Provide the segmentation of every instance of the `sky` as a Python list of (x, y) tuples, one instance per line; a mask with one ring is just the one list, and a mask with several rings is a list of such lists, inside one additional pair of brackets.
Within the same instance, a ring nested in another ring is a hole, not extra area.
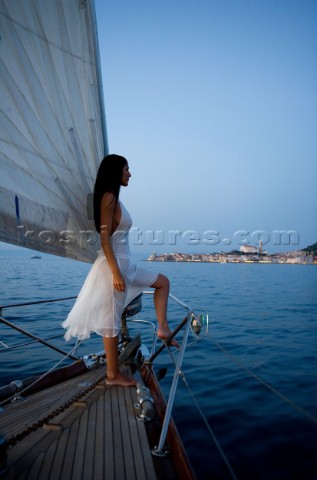
[(317, 242), (316, 206), (317, 145), (317, 1), (306, 0), (96, 0), (97, 18), (110, 153), (121, 154), (128, 159), (132, 176), (129, 187), (121, 191), (121, 198), (133, 217), (132, 246), (143, 245), (158, 252), (181, 251), (201, 252), (239, 249), (241, 244), (257, 245), (260, 238), (269, 253), (302, 248)]
[(317, 242), (316, 206), (317, 145), (317, 1), (311, 0), (95, 0), (98, 29), (109, 146), (110, 152), (122, 155), (128, 159), (132, 176), (129, 187), (121, 190), (120, 196), (133, 217), (131, 248), (166, 253), (179, 251), (196, 253), (234, 250), (245, 244), (256, 245), (262, 239), (264, 248), (270, 253), (300, 249)]

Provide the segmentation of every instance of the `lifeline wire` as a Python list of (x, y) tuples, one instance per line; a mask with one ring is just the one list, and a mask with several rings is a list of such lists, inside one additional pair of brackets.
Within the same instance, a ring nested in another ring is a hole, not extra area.
[(77, 349), (84, 340), (84, 339), (78, 341), (72, 350), (59, 361), (50, 369), (38, 378), (30, 385), (20, 392), (19, 391), (20, 394), (25, 392), (26, 391), (43, 378), (47, 375), (62, 363), (69, 357), (71, 356), (73, 352)]
[[(0, 354), (3, 352), (7, 352), (12, 350), (19, 349), (20, 348), (38, 343), (40, 343), (36, 340), (33, 341), (22, 343), (16, 345), (10, 346), (5, 345), (6, 348), (0, 349)], [(45, 341), (51, 340), (53, 339), (60, 338), (60, 334), (58, 335), (56, 335), (45, 338)], [(0, 344), (3, 344), (3, 343), (0, 339)], [(74, 351), (73, 349), (72, 351)]]
[(80, 345), (84, 340), (84, 339), (78, 341), (71, 351), (60, 360), (52, 367), (46, 372), (39, 377), (32, 383), (23, 389), (21, 391), (17, 392), (9, 398), (0, 403), (0, 406), (5, 403), (6, 403), (14, 398), (15, 398), (17, 393), (20, 395), (24, 393), (47, 375), (57, 367), (65, 360), (72, 355), (72, 354)]
[(218, 449), (221, 456), (229, 471), (231, 475), (234, 480), (238, 480), (225, 454), (214, 433), (207, 420), (192, 391), (182, 370), (181, 375), (180, 375), (189, 392), (189, 393), (205, 424)]
[(309, 419), (309, 420), (317, 425), (317, 419), (312, 415), (283, 394), (277, 390), (271, 385), (256, 374), (243, 365), (237, 358), (232, 355), (209, 335), (208, 334), (209, 339), (224, 353), (235, 363), (243, 370), (277, 396), (285, 402), (287, 403), (293, 408)]

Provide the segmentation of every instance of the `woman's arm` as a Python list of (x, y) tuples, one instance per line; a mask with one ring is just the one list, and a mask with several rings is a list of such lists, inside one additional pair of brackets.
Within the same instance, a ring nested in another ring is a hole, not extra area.
[(113, 275), (113, 280), (114, 288), (119, 291), (125, 291), (126, 286), (125, 281), (121, 273), (116, 260), (114, 254), (111, 244), (110, 239), (115, 218), (114, 218), (117, 205), (117, 201), (113, 194), (108, 192), (103, 195), (101, 203), (100, 226), (101, 224), (100, 232), (101, 244), (111, 270)]

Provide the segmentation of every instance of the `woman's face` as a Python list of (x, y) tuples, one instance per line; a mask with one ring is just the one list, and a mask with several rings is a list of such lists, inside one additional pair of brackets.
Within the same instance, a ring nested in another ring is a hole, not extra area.
[(122, 176), (121, 185), (124, 186), (128, 186), (129, 180), (129, 179), (131, 176), (131, 174), (129, 170), (129, 166), (127, 162), (123, 168), (122, 172)]

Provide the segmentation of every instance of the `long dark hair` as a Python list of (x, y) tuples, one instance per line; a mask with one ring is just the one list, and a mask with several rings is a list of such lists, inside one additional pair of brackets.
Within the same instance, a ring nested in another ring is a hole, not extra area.
[(103, 158), (98, 170), (94, 190), (94, 220), (96, 229), (100, 234), (100, 215), (101, 199), (106, 192), (112, 193), (118, 202), (118, 200), (122, 178), (123, 167), (127, 164), (127, 160), (122, 156), (113, 154), (109, 154)]

